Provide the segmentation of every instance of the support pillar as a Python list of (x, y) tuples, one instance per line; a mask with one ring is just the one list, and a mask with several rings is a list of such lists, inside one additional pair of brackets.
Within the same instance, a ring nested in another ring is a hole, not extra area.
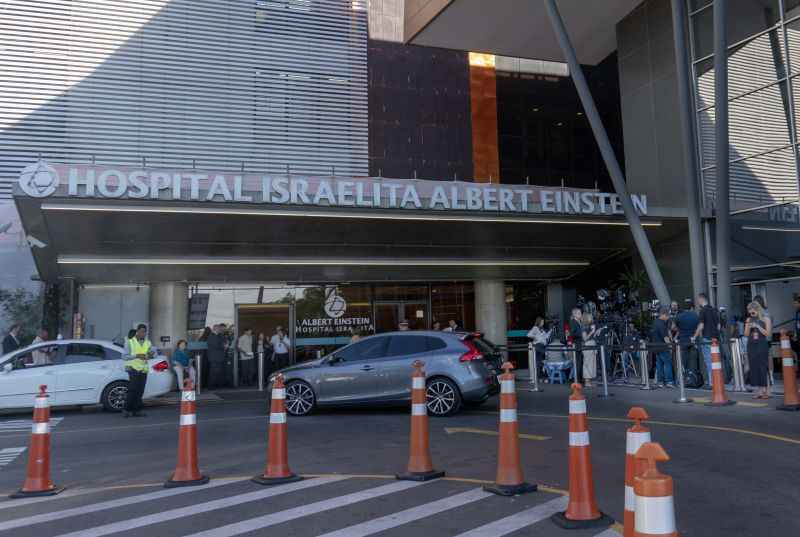
[[(169, 351), (173, 349), (179, 339), (186, 339), (188, 322), (188, 285), (184, 283), (170, 282), (154, 283), (150, 285), (150, 338), (154, 346)], [(162, 338), (169, 338), (169, 341), (162, 341)]]
[(699, 187), (701, 179), (698, 172), (696, 135), (694, 127), (695, 115), (695, 107), (691, 92), (691, 84), (687, 46), (687, 17), (685, 0), (672, 0), (673, 33), (681, 124), (683, 142), (687, 195), (688, 223), (692, 282), (694, 295), (708, 292), (708, 285), (700, 208)]
[(544, 0), (554, 33), (568, 64), (571, 76), (611, 179), (615, 191), (619, 196), (624, 214), (630, 228), (635, 243), (656, 296), (662, 304), (670, 304), (670, 297), (646, 234), (631, 200), (622, 171), (617, 160), (580, 65), (557, 6), (555, 0)]
[(715, 210), (716, 218), (716, 274), (717, 294), (716, 307), (731, 308), (730, 245), (729, 165), (730, 161), (729, 148), (728, 66), (727, 47), (727, 0), (715, 0), (713, 7), (715, 92), (716, 180)]
[(505, 283), (501, 280), (480, 280), (475, 282), (475, 308), (476, 328), (483, 333), (489, 340), (498, 345), (507, 345), (507, 329), (508, 329), (505, 295)]

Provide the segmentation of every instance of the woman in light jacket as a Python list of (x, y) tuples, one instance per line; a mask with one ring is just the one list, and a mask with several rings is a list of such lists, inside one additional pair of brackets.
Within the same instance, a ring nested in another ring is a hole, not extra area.
[(597, 333), (597, 328), (593, 321), (593, 316), (589, 313), (584, 313), (581, 320), (583, 345), (591, 350), (583, 350), (583, 373), (584, 383), (586, 387), (591, 387), (592, 381), (596, 376), (597, 372), (596, 357), (597, 354), (595, 336)]

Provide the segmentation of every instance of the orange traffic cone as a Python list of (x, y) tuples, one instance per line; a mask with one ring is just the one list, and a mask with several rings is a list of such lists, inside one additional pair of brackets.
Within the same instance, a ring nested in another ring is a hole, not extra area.
[(660, 461), (666, 461), (670, 458), (659, 443), (650, 442), (644, 444), (639, 450), (636, 455), (637, 462), (643, 463), (644, 467), (641, 473), (635, 477), (635, 528), (634, 537), (679, 537), (676, 529), (673, 494), (673, 481), (671, 477), (660, 472), (655, 464)]
[(633, 537), (634, 533), (635, 506), (634, 479), (643, 469), (643, 464), (637, 464), (635, 456), (639, 449), (643, 444), (651, 441), (650, 430), (640, 422), (649, 418), (647, 412), (642, 407), (632, 407), (627, 416), (635, 421), (634, 425), (627, 430), (625, 469), (625, 484), (623, 537)]
[(786, 330), (781, 330), (780, 340), (781, 346), (782, 368), (784, 387), (784, 403), (776, 408), (779, 410), (791, 411), (796, 411), (800, 410), (800, 399), (798, 396), (796, 365), (792, 351), (790, 340), (787, 334)]
[(494, 485), (483, 487), (486, 491), (505, 496), (511, 496), (535, 491), (538, 489), (537, 485), (524, 482), (523, 472), (521, 466), (518, 436), (517, 403), (515, 384), (515, 378), (512, 372), (513, 365), (506, 361), (502, 366), (504, 372), (500, 377), (501, 390), (500, 401), (500, 415), (498, 449), (498, 459), (496, 481)]
[(734, 405), (735, 401), (729, 400), (726, 395), (719, 343), (715, 337), (711, 343), (712, 375), (712, 401), (705, 404), (708, 406), (721, 406)]
[(426, 388), (425, 373), (423, 369), (424, 363), (418, 360), (413, 363), (414, 371), (412, 375), (412, 385), (410, 445), (410, 453), (406, 472), (396, 475), (398, 480), (427, 481), (445, 476), (445, 471), (437, 471), (433, 469), (429, 448), (429, 432), (426, 399)]
[(164, 487), (169, 488), (207, 484), (210, 478), (199, 473), (198, 465), (197, 442), (196, 409), (195, 393), (193, 384), (190, 379), (185, 379), (181, 400), (178, 454), (178, 458), (175, 471), (171, 478), (165, 482)]
[(558, 526), (565, 529), (576, 529), (608, 526), (614, 523), (613, 519), (599, 511), (596, 502), (592, 472), (591, 455), (588, 427), (586, 401), (580, 384), (574, 383), (572, 387), (572, 394), (569, 399), (569, 500), (567, 510), (562, 513), (555, 513), (550, 519)]
[(255, 476), (251, 481), (264, 485), (274, 485), (299, 481), (304, 478), (291, 472), (288, 463), (288, 432), (286, 420), (285, 398), (286, 394), (283, 375), (279, 374), (276, 379), (272, 390), (269, 432), (267, 464), (263, 475)]
[(8, 498), (27, 498), (33, 496), (51, 496), (62, 491), (65, 487), (56, 487), (50, 479), (50, 404), (47, 400), (47, 386), (43, 384), (39, 387), (39, 393), (36, 397), (33, 407), (33, 424), (31, 428), (31, 448), (28, 454), (28, 468), (25, 474), (25, 482), (17, 492), (10, 494)]

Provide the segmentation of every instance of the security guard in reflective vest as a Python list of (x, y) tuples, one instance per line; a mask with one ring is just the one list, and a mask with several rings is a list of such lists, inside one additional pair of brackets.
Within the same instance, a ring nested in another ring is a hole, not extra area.
[(137, 328), (135, 336), (126, 341), (125, 368), (129, 376), (129, 385), (124, 410), (123, 417), (141, 417), (145, 415), (141, 410), (142, 406), (142, 398), (146, 384), (148, 368), (148, 360), (153, 354), (151, 342), (146, 338), (147, 326), (141, 323)]

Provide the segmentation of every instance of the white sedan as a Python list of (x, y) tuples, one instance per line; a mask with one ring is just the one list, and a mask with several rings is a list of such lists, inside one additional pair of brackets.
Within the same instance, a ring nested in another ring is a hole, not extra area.
[[(40, 385), (46, 385), (51, 405), (81, 405), (102, 404), (107, 411), (122, 411), (128, 388), (128, 375), (124, 368), (123, 348), (110, 342), (97, 340), (58, 340), (32, 345), (0, 357), (0, 409), (32, 407)], [(149, 368), (143, 399), (155, 398), (168, 392), (177, 384), (167, 358), (160, 354), (148, 360)]]

